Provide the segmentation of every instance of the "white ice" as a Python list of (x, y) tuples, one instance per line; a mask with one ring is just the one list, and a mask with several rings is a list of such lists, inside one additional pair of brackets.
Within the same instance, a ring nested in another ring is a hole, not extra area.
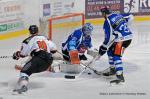
[[(75, 80), (68, 80), (64, 79), (63, 74), (57, 73), (53, 73), (45, 72), (37, 74), (33, 74), (30, 78), (30, 81), (29, 88), (28, 92), (22, 95), (12, 95), (11, 93), (17, 81), (19, 76), (19, 72), (14, 69), (14, 65), (19, 61), (15, 61), (10, 58), (0, 59), (0, 99), (104, 99), (102, 98), (109, 99), (149, 99), (150, 95), (150, 39), (150, 32), (149, 34), (150, 28), (150, 22), (141, 22), (137, 23), (133, 23), (132, 28), (133, 34), (134, 32), (134, 37), (133, 41), (131, 45), (125, 52), (124, 57), (123, 55), (124, 69), (124, 73), (126, 82), (124, 85), (116, 86), (110, 86), (109, 82), (112, 78), (106, 78), (98, 76), (93, 73), (92, 75), (88, 75), (85, 73), (79, 78)], [(0, 56), (11, 56), (15, 51), (20, 49), (20, 47), (22, 40), (27, 37), (22, 36), (22, 37), (10, 39), (11, 40), (6, 40), (0, 41)], [(98, 48), (98, 46), (102, 43), (103, 39), (103, 32), (102, 27), (96, 26), (93, 35), (93, 40), (94, 46)], [(95, 62), (93, 65), (97, 70), (103, 70), (109, 66), (108, 63), (107, 57), (105, 54), (100, 60)]]

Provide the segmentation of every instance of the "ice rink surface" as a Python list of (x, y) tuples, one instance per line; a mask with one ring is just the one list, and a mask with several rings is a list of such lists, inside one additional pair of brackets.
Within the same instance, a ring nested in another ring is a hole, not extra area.
[[(14, 65), (19, 61), (15, 61), (10, 58), (1, 58), (0, 61), (0, 99), (105, 99), (149, 99), (150, 95), (150, 31), (149, 29), (150, 27), (150, 22), (138, 22), (140, 23), (135, 23), (131, 26), (134, 34), (134, 37), (132, 43), (129, 48), (125, 51), (123, 58), (124, 66), (124, 73), (126, 82), (124, 85), (114, 86), (110, 86), (109, 81), (113, 79), (111, 78), (107, 78), (99, 76), (93, 73), (92, 75), (88, 75), (85, 73), (77, 79), (73, 80), (68, 80), (64, 78), (64, 74), (58, 73), (54, 73), (44, 72), (39, 74), (35, 74), (30, 77), (30, 80), (29, 89), (27, 93), (20, 95), (12, 95), (12, 90), (14, 87), (17, 81), (19, 76), (19, 72), (14, 69)], [(19, 50), (21, 42), (25, 37), (23, 35), (22, 37), (10, 39), (11, 40), (6, 40), (0, 41), (0, 56), (9, 56), (13, 54), (16, 50)], [(93, 33), (93, 42), (94, 46), (98, 48), (98, 46), (102, 43), (103, 39), (103, 32), (101, 27), (95, 27), (95, 29)], [(103, 70), (109, 66), (108, 63), (107, 57), (105, 54), (100, 60), (91, 65), (99, 71)]]

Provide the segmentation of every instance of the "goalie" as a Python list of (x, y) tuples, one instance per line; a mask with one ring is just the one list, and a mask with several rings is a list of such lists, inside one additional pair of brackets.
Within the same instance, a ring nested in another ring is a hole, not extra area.
[(69, 35), (67, 40), (66, 41), (62, 43), (62, 51), (64, 60), (72, 62), (70, 63), (73, 64), (79, 64), (80, 62), (80, 60), (87, 60), (87, 56), (86, 58), (85, 53), (88, 49), (92, 48), (91, 35), (93, 30), (93, 26), (89, 23), (86, 23), (83, 27), (76, 30), (71, 34)]

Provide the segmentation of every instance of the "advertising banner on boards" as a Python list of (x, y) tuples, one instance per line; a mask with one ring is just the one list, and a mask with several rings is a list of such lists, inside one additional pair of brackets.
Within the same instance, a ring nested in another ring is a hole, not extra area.
[(86, 6), (85, 11), (85, 15), (87, 19), (92, 18), (97, 18), (101, 17), (101, 12), (100, 11), (101, 7), (105, 5), (110, 6), (110, 8), (113, 12), (114, 11), (118, 13), (122, 12), (123, 8), (122, 9), (123, 5), (123, 1), (121, 0), (84, 0), (86, 1), (85, 4), (85, 8)]
[(12, 1), (8, 2), (1, 2), (0, 5), (0, 34), (7, 32), (12, 32), (18, 30), (20, 30), (24, 28), (23, 20), (22, 19), (24, 16), (24, 14), (22, 6), (22, 2), (21, 1), (17, 2), (19, 1), (15, 2), (17, 1)]
[(50, 17), (59, 16), (70, 13), (73, 13), (74, 6), (75, 0), (66, 0), (66, 2), (63, 2), (63, 0), (52, 1), (50, 0), (42, 0), (44, 1), (40, 1), (40, 11), (39, 9), (40, 13), (40, 16), (41, 18), (46, 17)]
[(135, 15), (150, 15), (150, 0), (84, 0), (86, 1), (85, 4), (85, 15), (87, 19), (94, 18), (100, 18), (101, 16), (100, 9), (101, 7), (106, 5), (109, 6), (112, 11), (112, 12), (119, 13), (133, 13)]

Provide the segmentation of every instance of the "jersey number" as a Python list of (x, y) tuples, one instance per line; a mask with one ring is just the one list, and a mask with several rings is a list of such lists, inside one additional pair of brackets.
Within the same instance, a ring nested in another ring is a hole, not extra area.
[(46, 41), (37, 41), (37, 43), (40, 49), (47, 50), (47, 46), (45, 42)]
[(119, 30), (123, 31), (122, 30), (125, 32), (130, 32), (128, 28), (126, 23), (125, 23), (121, 25), (119, 29)]

